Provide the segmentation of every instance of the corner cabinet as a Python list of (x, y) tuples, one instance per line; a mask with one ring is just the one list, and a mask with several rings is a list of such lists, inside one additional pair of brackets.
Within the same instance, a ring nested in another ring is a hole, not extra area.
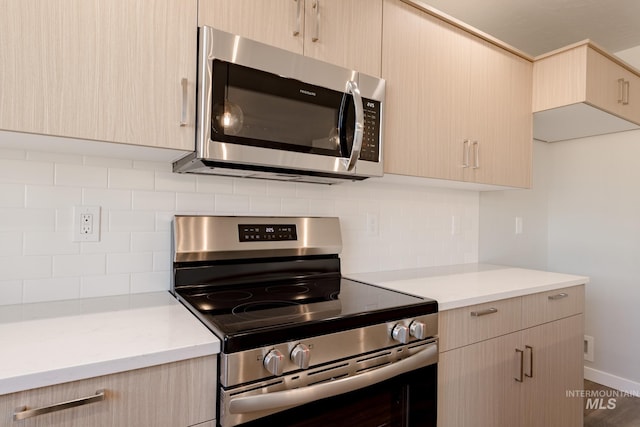
[(567, 390), (581, 390), (583, 386), (583, 329), (584, 285), (540, 293), (445, 311), (439, 313), (440, 356), (438, 366), (438, 427), (506, 427), (517, 426), (546, 427), (550, 426), (583, 427), (583, 402), (581, 398), (567, 396)]
[[(176, 427), (211, 427), (215, 426), (216, 390), (216, 356), (208, 356), (77, 381), (0, 396), (0, 426), (16, 425), (22, 427), (110, 427), (133, 426)], [(53, 408), (50, 412), (14, 421), (14, 414), (19, 413), (18, 417), (27, 416), (24, 412), (36, 408)], [(59, 404), (83, 398), (80, 406), (64, 408)]]
[(640, 128), (640, 72), (587, 40), (538, 57), (534, 61), (534, 86), (533, 101), (534, 121), (534, 138), (544, 141), (551, 142), (636, 129)]
[(43, 2), (38, 0), (3, 0), (0, 9), (0, 129), (14, 131), (120, 143), (189, 150), (193, 149), (195, 136), (194, 123), (195, 100), (197, 0), (56, 0)]
[(198, 24), (211, 26), (221, 30), (236, 34), (278, 47), (371, 75), (380, 76), (382, 25), (382, 0), (273, 0), (268, 2), (251, 0), (199, 0)]
[(532, 136), (531, 94), (532, 82), (532, 66), (531, 61), (471, 33), (464, 27), (454, 25), (403, 0), (384, 0), (384, 11), (382, 55), (382, 76), (387, 82), (384, 131), (384, 157), (386, 173), (525, 188), (531, 186)]

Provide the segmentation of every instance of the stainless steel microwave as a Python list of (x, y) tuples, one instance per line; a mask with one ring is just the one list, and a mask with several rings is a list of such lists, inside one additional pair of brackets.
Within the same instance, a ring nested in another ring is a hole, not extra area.
[(382, 176), (382, 123), (384, 108), (385, 81), (381, 79), (204, 26), (199, 29), (196, 131), (195, 151), (174, 163), (174, 172), (208, 174), (323, 183), (330, 184), (346, 180), (358, 180)]

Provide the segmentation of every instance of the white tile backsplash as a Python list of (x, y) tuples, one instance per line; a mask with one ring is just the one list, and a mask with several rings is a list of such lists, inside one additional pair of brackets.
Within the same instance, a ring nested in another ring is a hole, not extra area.
[[(198, 175), (172, 174), (171, 164), (0, 149), (0, 304), (9, 304), (165, 290), (169, 289), (171, 272), (170, 249), (171, 220), (175, 214), (286, 215), (338, 216), (341, 220), (343, 238), (342, 269), (346, 273), (422, 267), (478, 261), (478, 218), (479, 194), (474, 191), (448, 190), (408, 184), (392, 183), (377, 179), (331, 186)], [(101, 206), (101, 240), (97, 242), (72, 242), (73, 209), (75, 205)], [(367, 215), (376, 215), (378, 228), (376, 234), (366, 228)], [(459, 223), (458, 233), (451, 234), (451, 222), (454, 215)]]

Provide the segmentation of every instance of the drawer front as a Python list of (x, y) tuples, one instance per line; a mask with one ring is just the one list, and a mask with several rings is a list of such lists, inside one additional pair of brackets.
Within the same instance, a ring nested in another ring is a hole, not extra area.
[[(199, 358), (51, 386), (0, 396), (0, 426), (33, 427), (112, 427), (129, 426), (186, 427), (215, 418), (216, 384), (216, 355)], [(76, 404), (68, 403), (80, 399)], [(14, 421), (14, 416), (20, 420)]]
[(568, 287), (551, 291), (533, 294), (522, 297), (522, 323), (524, 329), (533, 326), (578, 314), (584, 312), (584, 285)]
[(509, 333), (521, 329), (521, 298), (518, 297), (449, 310), (439, 312), (439, 331), (440, 351), (442, 352)]

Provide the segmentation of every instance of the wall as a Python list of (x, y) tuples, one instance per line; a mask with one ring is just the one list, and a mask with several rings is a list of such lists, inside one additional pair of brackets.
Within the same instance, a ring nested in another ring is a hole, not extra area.
[[(343, 238), (343, 272), (363, 272), (470, 262), (477, 262), (478, 222), (478, 192), (446, 190), (374, 180), (330, 186), (216, 177), (172, 174), (170, 164), (68, 154), (0, 149), (0, 304), (8, 304), (164, 290), (170, 289), (170, 222), (174, 214), (293, 215), (340, 216)], [(72, 243), (72, 211), (76, 205), (102, 206), (101, 241), (96, 243)], [(378, 230), (372, 234), (366, 228), (367, 214), (378, 219)], [(460, 226), (452, 231), (452, 217)]]
[[(640, 340), (636, 325), (640, 324), (640, 288), (638, 284), (640, 276), (640, 130), (548, 144), (535, 141), (534, 146), (534, 190), (485, 193), (480, 194), (480, 232), (479, 261), (540, 268), (589, 276), (591, 280), (586, 289), (585, 333), (594, 337), (594, 363), (585, 361), (585, 377), (621, 390), (640, 392), (640, 367), (637, 356), (640, 352)], [(640, 68), (640, 46), (617, 54), (626, 61)], [(517, 214), (524, 217), (523, 235), (514, 235), (514, 218)]]

